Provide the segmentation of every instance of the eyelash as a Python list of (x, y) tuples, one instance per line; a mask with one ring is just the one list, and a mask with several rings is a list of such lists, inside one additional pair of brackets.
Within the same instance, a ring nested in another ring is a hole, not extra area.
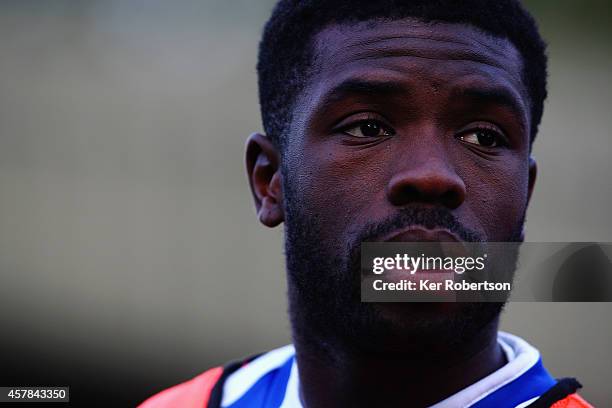
[(388, 125), (382, 120), (376, 117), (367, 117), (361, 119), (355, 120), (345, 125), (338, 127), (335, 132), (347, 134), (347, 135), (358, 138), (367, 138), (368, 136), (356, 136), (348, 133), (349, 130), (360, 127), (366, 124), (375, 124), (379, 126), (386, 134), (381, 136), (369, 136), (374, 138), (378, 138), (388, 136), (393, 136), (397, 133), (392, 127)]
[[(479, 125), (466, 130), (461, 132), (457, 135), (457, 139), (458, 139), (465, 143), (483, 148), (491, 148), (508, 147), (509, 144), (503, 132), (494, 127), (485, 125)], [(480, 132), (486, 132), (494, 135), (495, 139), (496, 146), (485, 146), (470, 142), (465, 140), (464, 137), (468, 135), (474, 134)]]
[[(504, 133), (492, 125), (483, 124), (479, 124), (461, 132), (455, 137), (464, 143), (482, 148), (491, 148), (508, 147), (509, 144)], [(367, 117), (355, 120), (345, 125), (341, 126), (336, 129), (336, 132), (343, 133), (355, 138), (381, 138), (387, 136), (393, 136), (397, 133), (393, 128), (377, 117)], [(380, 136), (356, 136), (348, 133), (348, 131), (362, 126), (369, 123), (375, 123), (387, 134)], [(465, 140), (464, 138), (469, 135), (478, 133), (479, 132), (485, 132), (491, 134), (493, 133), (495, 146), (487, 146)]]

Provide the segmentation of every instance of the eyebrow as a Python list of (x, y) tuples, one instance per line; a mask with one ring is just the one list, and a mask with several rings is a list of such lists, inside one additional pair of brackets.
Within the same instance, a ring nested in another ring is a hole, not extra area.
[[(451, 94), (451, 98), (456, 98), (464, 101), (466, 100), (473, 104), (486, 106), (487, 105), (494, 105), (504, 107), (508, 109), (521, 118), (522, 123), (526, 113), (526, 112), (524, 107), (516, 97), (508, 90), (504, 88), (489, 88), (471, 87), (469, 88), (461, 88), (453, 90)], [(527, 124), (520, 123), (524, 126)]]
[(403, 83), (394, 81), (366, 80), (368, 79), (351, 78), (344, 81), (334, 87), (324, 95), (322, 99), (321, 108), (325, 109), (331, 105), (341, 100), (352, 97), (367, 96), (374, 96), (378, 97), (382, 96), (389, 97), (409, 93), (410, 89)]
[[(335, 86), (323, 95), (317, 112), (324, 112), (339, 101), (352, 97), (390, 97), (409, 94), (413, 93), (411, 87), (404, 82), (389, 80), (374, 80), (358, 78), (350, 78)], [(474, 86), (457, 88), (451, 91), (450, 98), (465, 101), (474, 105), (483, 106), (500, 106), (507, 109), (520, 118), (520, 124), (523, 129), (527, 128), (527, 117), (525, 108), (511, 91), (503, 87), (487, 87)]]

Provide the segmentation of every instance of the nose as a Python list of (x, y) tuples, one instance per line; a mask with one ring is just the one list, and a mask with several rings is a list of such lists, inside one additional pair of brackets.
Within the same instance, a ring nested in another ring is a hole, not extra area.
[(464, 202), (466, 194), (466, 187), (463, 181), (449, 164), (442, 152), (433, 152), (431, 148), (426, 152), (422, 151), (418, 153), (413, 151), (410, 156), (419, 158), (414, 160), (404, 159), (398, 171), (394, 174), (389, 182), (387, 190), (388, 200), (395, 206), (404, 206), (415, 203), (441, 205), (449, 209), (454, 209), (458, 207)]

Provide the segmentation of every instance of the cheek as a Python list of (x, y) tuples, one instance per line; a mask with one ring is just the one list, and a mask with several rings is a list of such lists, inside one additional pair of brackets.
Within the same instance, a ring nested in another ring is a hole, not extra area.
[(478, 169), (471, 171), (466, 186), (467, 190), (466, 203), (470, 212), (481, 226), (489, 241), (505, 241), (522, 226), (527, 202), (528, 168), (520, 164), (510, 165), (512, 159), (503, 163), (497, 162), (485, 165)]
[[(346, 240), (349, 233), (359, 229), (359, 225), (367, 223), (369, 219), (377, 219), (381, 217), (376, 213), (381, 210), (381, 204), (385, 198), (382, 161), (380, 156), (375, 159), (371, 155), (340, 152), (332, 149), (319, 146), (316, 148), (303, 150), (302, 158), (292, 171), (300, 191), (301, 206), (305, 215), (320, 222), (322, 229), (335, 239)], [(303, 159), (308, 156), (308, 160)]]

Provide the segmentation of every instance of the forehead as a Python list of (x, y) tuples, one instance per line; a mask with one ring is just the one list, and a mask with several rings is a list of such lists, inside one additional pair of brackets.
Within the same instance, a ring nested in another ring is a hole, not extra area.
[(354, 78), (370, 80), (387, 79), (403, 82), (413, 88), (425, 85), (432, 89), (446, 89), (466, 87), (484, 87), (502, 89), (515, 96), (519, 104), (527, 106), (528, 96), (522, 80), (523, 63), (519, 52), (509, 40), (492, 36), (470, 25), (449, 23), (427, 23), (413, 19), (393, 20), (377, 20), (348, 24), (332, 24), (321, 31), (313, 38), (313, 73), (307, 86), (309, 96), (316, 99), (339, 83)]
[(439, 22), (425, 22), (421, 20), (410, 18), (396, 20), (375, 19), (362, 22), (331, 24), (317, 33), (314, 40), (318, 50), (331, 53), (329, 56), (340, 57), (344, 50), (349, 54), (355, 52), (365, 57), (372, 51), (378, 48), (385, 48), (391, 50), (397, 47), (403, 49), (412, 48), (415, 55), (419, 55), (419, 51), (452, 49), (458, 57), (464, 56), (471, 58), (493, 61), (498, 58), (504, 60), (515, 59), (519, 54), (511, 42), (504, 38), (496, 37), (475, 27), (468, 24)]

